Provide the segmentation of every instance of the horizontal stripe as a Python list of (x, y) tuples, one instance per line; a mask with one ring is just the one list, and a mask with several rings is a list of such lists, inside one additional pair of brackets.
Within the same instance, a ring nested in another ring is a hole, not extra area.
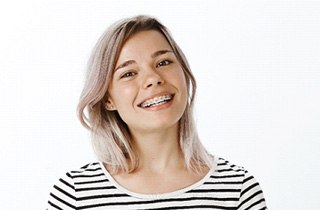
[(82, 185), (89, 184), (100, 183), (109, 182), (109, 180), (107, 179), (103, 179), (101, 180), (97, 180), (87, 181), (79, 182), (75, 182), (75, 185)]
[(88, 178), (93, 177), (105, 176), (105, 174), (104, 173), (100, 173), (98, 174), (89, 174), (77, 175), (73, 175), (72, 178), (87, 178), (90, 177)]
[(251, 204), (250, 206), (245, 209), (245, 210), (249, 210), (253, 208), (253, 207), (258, 205), (262, 203), (263, 202), (265, 202), (265, 199), (263, 198), (258, 201)]
[(75, 190), (74, 185), (71, 184), (61, 178), (58, 180), (61, 182), (65, 185), (69, 187), (73, 190)]
[(87, 196), (79, 197), (78, 196), (77, 201), (90, 200), (105, 198), (114, 198), (125, 197), (129, 197), (129, 195), (125, 194), (104, 194), (102, 195), (95, 195)]
[(241, 196), (242, 196), (253, 188), (259, 185), (258, 183), (255, 183), (251, 185), (245, 189), (241, 192)]
[(73, 200), (76, 200), (76, 197), (72, 195), (64, 190), (55, 185), (54, 184), (54, 188), (58, 191), (62, 193)]
[(242, 201), (238, 207), (240, 207), (246, 204), (246, 203), (252, 201), (250, 200), (254, 200), (254, 198), (260, 194), (262, 194), (262, 191), (260, 190), (256, 192), (246, 199)]
[(229, 168), (225, 169), (220, 169), (216, 171), (219, 172), (231, 172), (229, 171), (235, 172), (233, 171), (237, 172), (244, 171), (241, 169), (236, 169)]
[[(95, 168), (91, 169), (87, 169), (84, 171), (89, 171), (93, 172), (97, 171), (101, 171), (101, 168)], [(72, 171), (69, 173), (83, 173), (83, 171)]]
[(193, 205), (189, 206), (174, 206), (159, 208), (145, 209), (148, 210), (163, 210), (180, 209), (206, 209), (210, 208), (214, 209), (231, 210), (236, 210), (236, 208), (234, 207), (228, 207), (212, 205)]
[[(190, 207), (193, 205), (189, 205), (185, 202), (188, 201), (188, 202), (196, 200), (199, 201), (212, 200), (210, 201), (217, 200), (217, 198), (207, 197), (187, 197), (189, 198), (171, 199), (151, 200), (143, 201), (123, 202), (116, 202), (102, 203), (89, 205), (81, 206), (80, 206), (76, 209), (87, 209), (95, 207), (117, 206), (135, 206), (148, 204), (152, 204), (167, 203), (167, 205), (170, 205), (170, 202), (184, 202), (185, 207)], [(212, 205), (211, 208), (214, 207), (224, 209), (233, 209), (236, 207), (226, 207), (214, 205)], [(233, 201), (237, 198), (230, 198), (231, 201)], [(170, 208), (173, 208), (171, 205)], [(227, 200), (222, 200), (225, 201)]]
[(80, 188), (74, 190), (77, 192), (89, 191), (96, 190), (105, 190), (116, 189), (116, 187), (112, 186), (106, 186), (102, 187), (98, 187), (84, 188)]
[(214, 175), (210, 176), (210, 178), (215, 179), (223, 178), (224, 179), (229, 178), (233, 178), (242, 177), (245, 175), (241, 174), (233, 174), (229, 175)]
[(242, 190), (240, 189), (193, 189), (195, 190), (191, 190), (186, 193), (204, 193), (217, 192), (222, 193), (235, 192), (239, 192)]
[(212, 185), (210, 184), (215, 185), (230, 185), (228, 184), (233, 185), (241, 185), (244, 183), (241, 181), (219, 181), (221, 182), (215, 181), (217, 182), (205, 182), (204, 185)]
[(207, 209), (238, 210), (253, 209), (262, 210), (267, 209), (261, 188), (258, 182), (242, 167), (230, 163), (224, 159), (220, 158), (216, 164), (216, 168), (201, 181), (196, 184), (175, 192), (157, 195), (142, 195), (134, 193), (122, 188), (117, 188), (117, 184), (113, 180), (108, 178), (112, 176), (103, 168), (101, 163), (96, 162), (85, 165), (78, 170), (73, 170), (67, 173), (64, 177), (60, 178), (50, 194), (47, 210), (83, 209), (87, 210), (116, 209), (130, 210), (135, 209), (153, 210), (194, 209)]
[(52, 197), (61, 203), (65, 205), (71, 207), (69, 208), (76, 209), (74, 208), (76, 207), (71, 204), (60, 198), (52, 193), (50, 193), (51, 198)]
[(49, 201), (48, 200), (48, 204), (56, 209), (60, 210), (64, 210), (63, 209)]

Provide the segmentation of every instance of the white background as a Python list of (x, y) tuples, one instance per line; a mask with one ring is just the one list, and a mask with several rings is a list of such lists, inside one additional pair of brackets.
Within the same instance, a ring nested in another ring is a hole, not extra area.
[(101, 33), (113, 22), (121, 18), (139, 14), (149, 14), (157, 17), (168, 27), (188, 58), (198, 82), (198, 91), (196, 110), (198, 129), (203, 142), (211, 153), (225, 158), (236, 164), (244, 166), (259, 180), (263, 189), (270, 209), (288, 210), (299, 209), (317, 210), (320, 205), (320, 154), (320, 19), (320, 1), (314, 1), (171, 1), (158, 0), (154, 1), (97, 1), (13, 1), (1, 2), (0, 11), (0, 130), (0, 150), (1, 170), (0, 189), (1, 209), (45, 209), (49, 191), (58, 178), (68, 170), (75, 169), (96, 159), (91, 149), (89, 134), (78, 122), (75, 111), (83, 83), (85, 66), (91, 50)]

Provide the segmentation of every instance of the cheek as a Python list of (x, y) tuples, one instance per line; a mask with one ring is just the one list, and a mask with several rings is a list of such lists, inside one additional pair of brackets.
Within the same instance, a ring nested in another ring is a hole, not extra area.
[(177, 81), (179, 84), (180, 90), (182, 94), (183, 100), (185, 100), (186, 103), (188, 100), (188, 94), (187, 83), (186, 78), (183, 72), (181, 72), (178, 77), (177, 80), (179, 81)]
[(115, 91), (113, 91), (114, 101), (116, 105), (120, 110), (121, 108), (122, 107), (127, 108), (128, 106), (134, 103), (134, 100), (137, 92), (134, 86), (125, 85), (127, 86), (121, 86), (115, 89)]
[(187, 91), (187, 87), (186, 80), (185, 76), (182, 70), (177, 72), (176, 73), (175, 75), (171, 77), (174, 81), (174, 83), (178, 85), (181, 91), (185, 91), (183, 90)]
[(168, 82), (176, 88), (177, 88), (180, 94), (179, 95), (179, 100), (181, 103), (186, 105), (188, 100), (188, 93), (186, 79), (182, 70), (181, 71), (177, 71), (173, 73), (172, 74), (172, 71), (170, 75), (167, 75), (167, 82)]

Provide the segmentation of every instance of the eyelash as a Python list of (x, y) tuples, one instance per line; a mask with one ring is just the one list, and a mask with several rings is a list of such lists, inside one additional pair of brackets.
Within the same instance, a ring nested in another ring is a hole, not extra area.
[(130, 72), (126, 72), (122, 75), (121, 76), (120, 78), (125, 78), (130, 77), (135, 75), (137, 73), (132, 72), (128, 71)]
[[(159, 67), (166, 66), (172, 63), (172, 61), (168, 60), (163, 60), (159, 62), (156, 66), (158, 68)], [(163, 64), (164, 63), (166, 64)]]
[[(156, 68), (157, 68), (161, 67), (166, 66), (172, 63), (172, 61), (168, 60), (163, 60), (159, 62), (156, 66)], [(131, 77), (137, 74), (135, 72), (127, 71), (129, 72), (125, 72), (123, 75), (122, 74), (120, 78), (123, 79), (121, 78), (126, 78)]]

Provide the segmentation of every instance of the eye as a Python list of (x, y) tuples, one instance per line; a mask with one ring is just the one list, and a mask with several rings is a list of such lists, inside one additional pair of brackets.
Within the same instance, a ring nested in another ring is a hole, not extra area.
[(173, 62), (169, 60), (163, 60), (159, 62), (156, 66), (157, 68), (160, 67), (169, 65), (169, 64)]
[(120, 78), (126, 78), (131, 77), (137, 74), (135, 73), (130, 71), (128, 72), (124, 72), (126, 73), (122, 74)]

